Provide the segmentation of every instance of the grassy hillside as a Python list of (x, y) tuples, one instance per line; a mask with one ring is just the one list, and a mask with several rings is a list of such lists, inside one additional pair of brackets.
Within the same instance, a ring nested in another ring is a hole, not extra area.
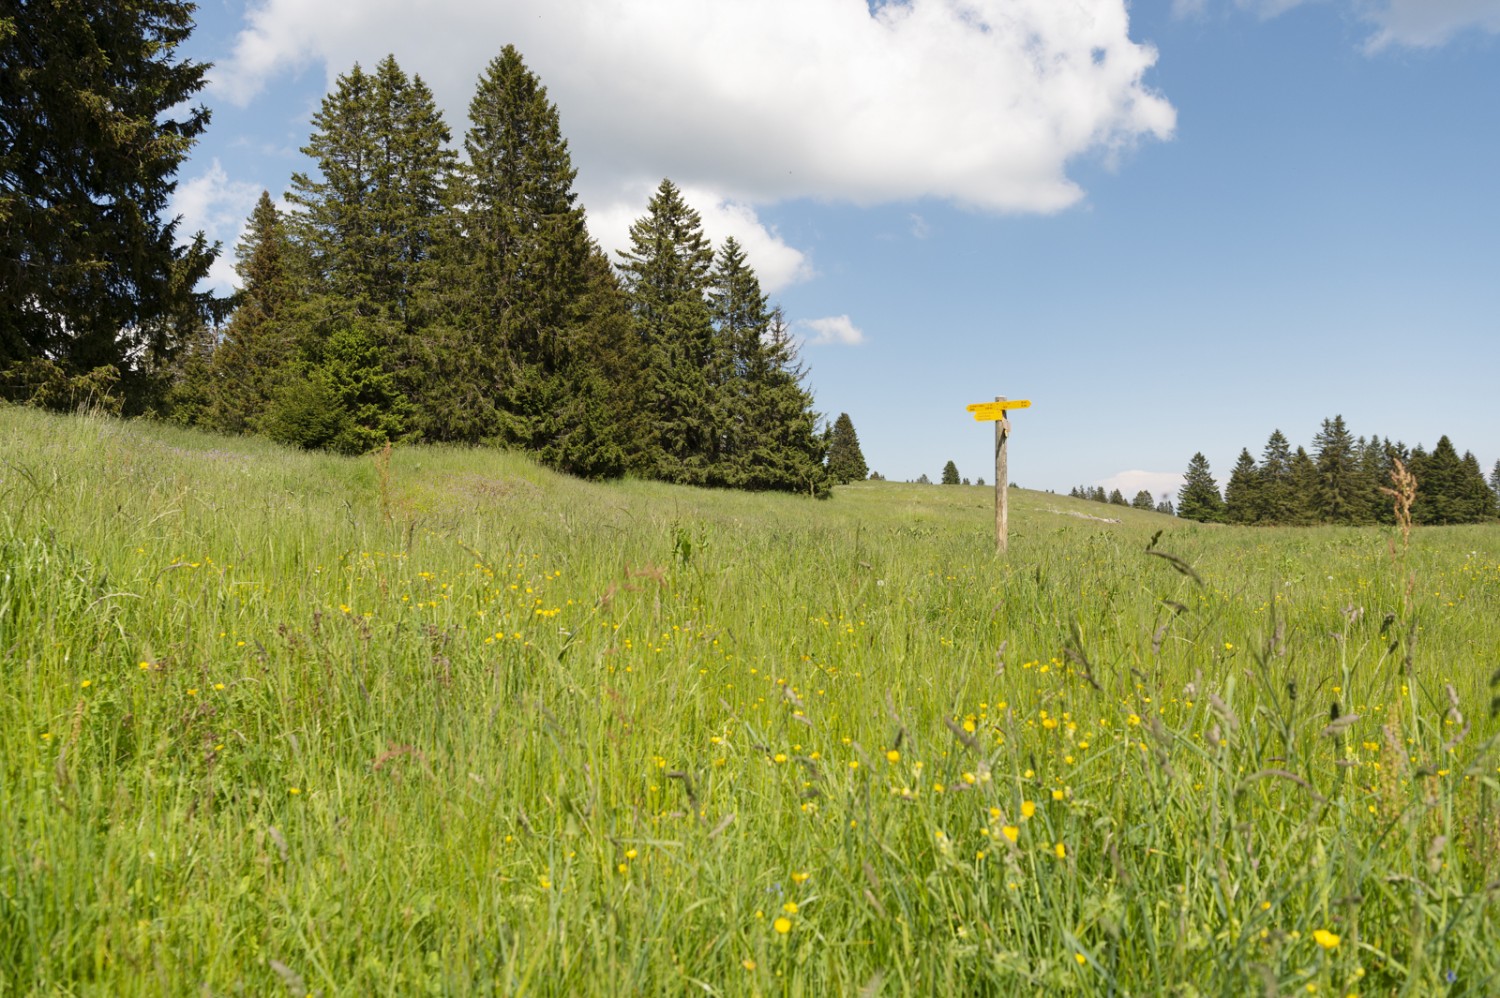
[(1500, 546), (1493, 526), (1395, 531), (1207, 528), (1144, 512), (1015, 490), (1010, 558), (993, 557), (992, 489), (867, 483), (840, 488), (832, 502), (561, 479), (516, 456), (471, 450), (397, 449), (388, 460), (331, 458), (146, 425), (0, 408), (0, 992), (14, 994), (926, 993), (1113, 992), (1493, 993), (1500, 988), (1500, 938), (1490, 886), (1500, 880), (1490, 676), (1500, 662)]

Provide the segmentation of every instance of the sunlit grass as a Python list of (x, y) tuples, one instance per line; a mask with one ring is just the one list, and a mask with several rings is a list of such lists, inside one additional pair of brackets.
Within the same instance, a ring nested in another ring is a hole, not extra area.
[(1491, 673), (1500, 665), (1500, 563), (1493, 526), (1418, 530), (1407, 553), (1392, 531), (1218, 529), (1019, 489), (1012, 497), (1010, 558), (993, 558), (991, 489), (864, 483), (840, 489), (833, 502), (558, 479), (518, 456), (467, 450), (397, 449), (388, 468), (137, 424), (0, 410), (0, 993), (338, 993), (1015, 993), (1035, 990), (1372, 993), (1494, 992), (1500, 959), (1490, 888), (1497, 878)]

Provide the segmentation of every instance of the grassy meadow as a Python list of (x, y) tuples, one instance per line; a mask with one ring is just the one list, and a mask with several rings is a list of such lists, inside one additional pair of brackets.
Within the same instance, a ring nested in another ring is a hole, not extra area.
[(863, 483), (838, 489), (832, 501), (561, 479), (521, 457), (477, 450), (398, 448), (387, 458), (343, 459), (149, 425), (0, 407), (0, 995), (808, 994), (1494, 994), (1500, 991), (1500, 786), (1491, 676), (1500, 664), (1500, 527), (1365, 529), (1217, 529), (1127, 509), (1014, 489), (1009, 558), (993, 554), (992, 488)]

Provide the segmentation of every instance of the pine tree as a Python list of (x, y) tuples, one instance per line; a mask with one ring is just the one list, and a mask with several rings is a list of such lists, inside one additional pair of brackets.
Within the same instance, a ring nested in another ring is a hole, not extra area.
[(266, 407), (287, 363), (296, 359), (298, 346), (286, 314), (292, 293), (290, 252), (283, 220), (268, 192), (262, 191), (237, 251), (237, 269), (242, 285), (236, 309), (204, 373), (203, 406), (196, 421), (222, 432), (244, 432)]
[(830, 477), (840, 485), (864, 479), (867, 473), (867, 467), (854, 426), (848, 413), (841, 413), (833, 425), (829, 438), (827, 466)]
[(1318, 522), (1317, 501), (1320, 485), (1320, 480), (1316, 463), (1303, 446), (1299, 446), (1289, 464), (1289, 476), (1291, 503), (1289, 524), (1306, 525)]
[(1255, 522), (1277, 524), (1288, 524), (1296, 521), (1296, 503), (1291, 471), (1292, 455), (1287, 439), (1278, 428), (1271, 434), (1263, 451), (1259, 472), (1260, 479), (1254, 518)]
[(1417, 498), (1412, 508), (1413, 520), (1418, 523), (1436, 525), (1469, 522), (1470, 514), (1465, 498), (1465, 478), (1463, 464), (1449, 438), (1444, 434), (1429, 455), (1419, 448), (1414, 451), (1410, 469), (1418, 484)]
[(1146, 511), (1151, 511), (1155, 510), (1155, 504), (1149, 490), (1141, 489), (1136, 494), (1131, 502), (1131, 506), (1136, 509)]
[(1107, 504), (1108, 500), (1107, 494), (1102, 486), (1094, 486), (1090, 491), (1089, 498), (1094, 501), (1103, 504)]
[(713, 254), (702, 231), (700, 215), (685, 203), (678, 188), (665, 178), (648, 204), (648, 212), (630, 227), (631, 249), (620, 252), (622, 279), (643, 347), (646, 374), (642, 399), (652, 414), (651, 435), (642, 470), (657, 478), (687, 484), (705, 484), (711, 479), (714, 450), (713, 402), (708, 372), (714, 356), (715, 336), (706, 296)]
[(1109, 493), (1108, 499), (1108, 503), (1112, 505), (1125, 506), (1129, 505), (1125, 499), (1120, 489), (1116, 488)]
[(314, 130), (303, 152), (315, 162), (317, 175), (294, 173), (289, 200), (301, 209), (295, 216), (295, 236), (305, 245), (323, 289), (350, 303), (358, 315), (379, 318), (396, 328), (383, 337), (391, 339), (413, 330), (413, 303), (436, 238), (456, 157), (446, 146), (451, 136), (431, 93), (420, 77), (407, 78), (392, 55), (385, 57), (370, 76), (358, 64), (339, 78), (313, 118)]
[(1163, 494), (1161, 499), (1156, 506), (1156, 512), (1171, 516), (1175, 516), (1176, 514), (1173, 503), (1169, 499), (1167, 494)]
[(959, 473), (955, 462), (949, 460), (945, 465), (942, 472), (941, 480), (941, 484), (946, 485), (955, 485), (959, 484)]
[(1500, 503), (1500, 460), (1497, 460), (1490, 474), (1488, 482), (1490, 488), (1495, 497), (1496, 501)]
[(742, 470), (735, 483), (738, 488), (798, 492), (821, 498), (830, 497), (832, 480), (825, 465), (828, 435), (818, 432), (819, 415), (813, 410), (813, 398), (803, 385), (806, 373), (799, 361), (795, 342), (779, 307), (770, 312), (767, 331), (754, 367), (747, 373), (746, 420), (755, 430), (751, 450), (738, 461)]
[(1318, 483), (1314, 500), (1317, 517), (1324, 522), (1336, 524), (1355, 524), (1364, 522), (1369, 513), (1369, 504), (1361, 486), (1359, 467), (1353, 439), (1346, 427), (1340, 414), (1325, 420), (1318, 435), (1314, 438)]
[(204, 85), (208, 65), (177, 57), (177, 50), (191, 35), (193, 4), (174, 0), (113, 0), (109, 3), (9, 1), (0, 17), (0, 370), (18, 362), (47, 360), (71, 376), (107, 366), (125, 383), (133, 411), (149, 404), (178, 353), (200, 339), (204, 321), (218, 321), (228, 304), (195, 289), (219, 252), (199, 235), (180, 245), (177, 219), (164, 218), (178, 169), (210, 121), (207, 107), (187, 105)]
[(627, 385), (636, 368), (621, 321), (625, 304), (617, 283), (589, 238), (573, 186), (576, 175), (555, 104), (513, 46), (506, 46), (481, 76), (469, 108), (470, 126), (464, 140), (469, 162), (461, 174), (462, 191), (453, 210), (459, 217), (439, 245), (439, 268), (452, 278), (435, 292), (444, 320), (443, 336), (466, 358), (444, 390), (450, 397), (458, 386), (477, 406), (449, 398), (436, 408), (447, 415), (438, 433), (452, 439), (485, 437), (537, 453), (546, 464), (589, 478), (621, 473), (635, 415)]
[(1226, 523), (1249, 524), (1257, 522), (1260, 509), (1265, 505), (1260, 493), (1263, 487), (1259, 469), (1248, 450), (1243, 448), (1226, 486), (1224, 493)]
[(713, 324), (713, 344), (706, 372), (712, 401), (711, 414), (713, 425), (712, 483), (735, 486), (754, 478), (753, 456), (765, 443), (756, 439), (763, 429), (750, 417), (751, 397), (766, 369), (762, 363), (763, 342), (769, 327), (770, 309), (757, 278), (738, 242), (730, 237), (720, 249), (709, 279), (708, 297)]
[(1208, 459), (1200, 452), (1194, 455), (1184, 476), (1184, 483), (1178, 494), (1177, 510), (1180, 517), (1204, 522), (1218, 523), (1224, 520), (1224, 503), (1216, 483), (1211, 474)]
[(1479, 522), (1493, 518), (1500, 510), (1494, 495), (1487, 484), (1477, 457), (1470, 451), (1466, 451), (1462, 460), (1463, 497), (1467, 522)]

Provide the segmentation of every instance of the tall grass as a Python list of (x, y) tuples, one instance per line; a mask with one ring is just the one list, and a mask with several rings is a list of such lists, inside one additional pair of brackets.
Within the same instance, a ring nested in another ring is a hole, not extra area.
[(1500, 656), (1500, 565), (1493, 527), (1392, 531), (1207, 528), (1121, 508), (1114, 523), (1077, 517), (1100, 506), (1028, 491), (1013, 495), (1010, 558), (994, 559), (988, 489), (861, 483), (830, 502), (559, 479), (517, 456), (470, 450), (409, 449), (351, 461), (131, 423), (0, 411), (0, 994), (899, 993), (1493, 993), (1500, 988), (1492, 676)]

